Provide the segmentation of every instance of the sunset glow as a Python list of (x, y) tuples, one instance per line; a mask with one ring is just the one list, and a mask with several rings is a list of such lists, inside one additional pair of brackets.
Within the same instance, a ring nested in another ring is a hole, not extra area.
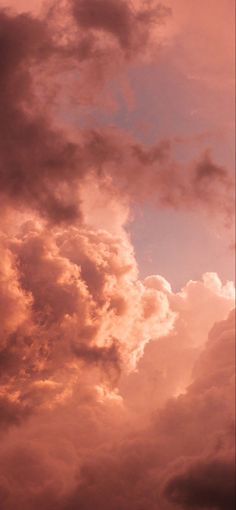
[(235, 503), (234, 401), (235, 315), (234, 259), (235, 255), (234, 191), (235, 139), (234, 99), (235, 95), (234, 0), (40, 0), (0, 0), (1, 115), (0, 120), (0, 424), (0, 510), (233, 510)]

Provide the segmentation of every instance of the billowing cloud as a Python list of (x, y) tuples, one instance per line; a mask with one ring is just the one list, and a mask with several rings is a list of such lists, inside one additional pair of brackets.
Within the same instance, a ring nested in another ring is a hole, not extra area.
[[(209, 473), (209, 490), (196, 500), (203, 507), (210, 497), (215, 501), (218, 493), (213, 492), (210, 476), (217, 476), (221, 469), (230, 469), (233, 427), (232, 398), (233, 385), (234, 315), (212, 328), (207, 344), (204, 340), (214, 320), (225, 317), (233, 304), (233, 290), (230, 284), (223, 286), (215, 274), (206, 274), (201, 282), (191, 282), (180, 292), (174, 295), (168, 282), (157, 276), (148, 277), (143, 283), (138, 280), (136, 267), (131, 248), (126, 237), (119, 239), (102, 231), (86, 231), (73, 227), (71, 232), (61, 229), (48, 232), (31, 222), (25, 225), (20, 237), (8, 240), (12, 260), (17, 260), (17, 288), (27, 312), (6, 332), (1, 389), (1, 428), (9, 433), (1, 450), (2, 466), (2, 506), (4, 510), (13, 509), (18, 504), (29, 510), (36, 509), (43, 504), (44, 508), (74, 509), (81, 505), (88, 510), (96, 503), (102, 509), (108, 498), (113, 508), (155, 508), (156, 504), (170, 505), (184, 501), (191, 507), (195, 491), (202, 487), (204, 473)], [(19, 483), (17, 466), (24, 457), (27, 467)], [(226, 486), (219, 489), (231, 501), (232, 486), (227, 477)], [(190, 475), (194, 489), (186, 493)], [(195, 311), (199, 320), (194, 324)], [(137, 375), (131, 372), (136, 367)]]
[[(218, 324), (211, 332), (209, 341), (197, 364), (194, 381), (184, 394), (167, 402), (161, 413), (154, 420), (153, 424), (140, 433), (129, 436), (119, 449), (108, 448), (100, 454), (99, 459), (91, 459), (82, 470), (78, 480), (78, 487), (74, 495), (70, 497), (63, 508), (74, 509), (81, 505), (87, 510), (96, 503), (101, 509), (109, 497), (111, 508), (143, 508), (154, 509), (157, 505), (169, 509), (176, 508), (215, 508), (220, 509), (233, 508), (234, 500), (234, 473), (233, 450), (234, 437), (232, 424), (233, 416), (229, 394), (232, 389), (232, 379), (234, 371), (232, 356), (234, 349), (233, 334), (234, 318), (232, 313), (228, 320)], [(214, 348), (216, 356), (213, 361), (210, 357), (210, 352)], [(212, 370), (215, 374), (214, 382), (211, 378)], [(222, 407), (222, 398), (224, 402), (224, 411)], [(214, 369), (214, 362), (218, 363)]]
[(138, 365), (138, 370), (128, 376), (122, 375), (120, 386), (124, 400), (129, 402), (129, 406), (135, 413), (147, 415), (154, 409), (161, 408), (163, 404), (169, 397), (183, 393), (192, 380), (192, 373), (193, 367), (205, 343), (206, 338), (211, 327), (218, 319), (226, 317), (234, 303), (234, 287), (229, 283), (223, 286), (216, 274), (204, 274), (201, 281), (191, 281), (178, 293), (173, 293), (165, 280), (158, 276), (150, 276), (144, 281), (147, 287), (164, 291), (168, 297), (171, 308), (176, 314), (174, 329), (164, 338), (159, 338), (157, 342), (151, 342), (147, 344), (144, 354)]
[[(128, 240), (123, 234), (123, 239), (102, 231), (95, 231), (72, 227), (48, 232), (31, 222), (25, 225), (19, 236), (8, 240), (8, 250), (10, 259), (6, 268), (6, 274), (2, 279), (1, 293), (6, 309), (2, 308), (3, 318), (2, 347), (4, 395), (24, 406), (46, 405), (48, 396), (51, 402), (77, 379), (77, 371), (83, 372), (83, 366), (103, 371), (100, 376), (108, 386), (115, 384), (122, 369), (130, 370), (134, 368), (143, 351), (145, 344), (153, 337), (167, 334), (173, 325), (175, 314), (170, 308), (167, 296), (161, 291), (147, 288), (138, 278), (135, 260)], [(65, 386), (64, 377), (68, 378)]]
[(145, 65), (158, 55), (162, 42), (162, 30), (172, 13), (165, 5), (156, 1), (100, 0), (47, 1), (38, 15), (31, 13), (26, 1), (19, 4), (19, 11), (0, 8), (1, 83), (0, 162), (1, 235), (0, 240), (0, 427), (3, 440), (0, 446), (0, 510), (89, 510), (93, 508), (115, 510), (170, 510), (178, 508), (231, 509), (233, 502), (232, 464), (233, 446), (233, 368), (234, 287), (232, 282), (223, 283), (214, 271), (205, 273), (200, 281), (191, 280), (180, 291), (174, 292), (166, 279), (158, 274), (141, 278), (128, 230), (134, 204), (146, 203), (187, 212), (194, 210), (222, 219), (228, 225), (233, 219), (233, 182), (224, 165), (214, 161), (209, 149), (183, 163), (174, 155), (172, 135), (151, 145), (117, 127), (84, 126), (79, 116), (76, 125), (70, 120), (75, 108), (101, 104), (107, 91), (127, 77), (133, 65)]

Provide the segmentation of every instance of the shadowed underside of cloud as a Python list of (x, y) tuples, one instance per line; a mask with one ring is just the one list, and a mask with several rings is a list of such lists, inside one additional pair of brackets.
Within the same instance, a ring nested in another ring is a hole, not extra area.
[(166, 490), (166, 494), (169, 499), (174, 502), (185, 508), (203, 508), (225, 510), (233, 510), (235, 507), (235, 461), (233, 453), (231, 458), (217, 458), (217, 456), (200, 460), (186, 466), (186, 471), (176, 475), (168, 484)]

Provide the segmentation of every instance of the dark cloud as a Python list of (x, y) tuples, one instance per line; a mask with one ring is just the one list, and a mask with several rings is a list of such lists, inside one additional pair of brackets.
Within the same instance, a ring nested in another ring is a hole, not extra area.
[(31, 411), (30, 406), (24, 405), (24, 403), (10, 398), (6, 395), (0, 395), (0, 429), (7, 430), (11, 426), (19, 426), (23, 422), (25, 422), (26, 418), (29, 416)]
[(126, 194), (133, 201), (142, 201), (149, 200), (162, 207), (169, 207), (178, 210), (184, 209), (189, 210), (202, 210), (212, 215), (216, 214), (223, 218), (226, 224), (232, 224), (234, 212), (234, 201), (233, 182), (227, 170), (218, 166), (212, 159), (209, 153), (203, 153), (198, 160), (182, 166), (173, 159), (171, 142), (167, 140), (161, 141), (155, 145), (147, 147), (140, 143), (136, 143), (129, 137), (117, 132), (100, 132), (91, 131), (87, 133), (84, 147), (85, 157), (92, 167), (97, 169), (98, 175), (112, 175), (117, 189)]
[(123, 51), (128, 55), (130, 52), (143, 50), (148, 43), (151, 25), (161, 23), (165, 20), (165, 17), (170, 15), (171, 10), (161, 4), (157, 4), (152, 8), (144, 7), (140, 9), (135, 9), (131, 2), (124, 0), (72, 0), (73, 13), (78, 24), (81, 28), (102, 31), (110, 34), (116, 38)]
[(61, 188), (57, 187), (58, 181), (62, 183), (68, 180), (68, 171), (72, 179), (72, 170), (78, 163), (77, 150), (74, 144), (64, 138), (63, 134), (53, 128), (45, 110), (41, 112), (37, 104), (33, 83), (33, 78), (37, 68), (46, 65), (55, 52), (46, 21), (40, 21), (25, 14), (14, 16), (1, 12), (0, 17), (2, 73), (0, 86), (1, 96), (1, 122), (0, 129), (1, 133), (0, 152), (0, 182), (2, 203), (23, 209), (29, 207), (34, 209), (44, 216), (49, 216), (53, 221), (72, 220), (78, 215), (78, 205), (66, 196), (66, 189), (63, 198)]
[(180, 505), (180, 508), (195, 509), (204, 509), (233, 510), (235, 507), (235, 461), (234, 457), (224, 459), (215, 457), (196, 461), (187, 465), (182, 473), (177, 474), (169, 481), (165, 490), (166, 497), (171, 501)]
[(121, 46), (125, 47), (129, 46), (132, 32), (132, 22), (134, 21), (131, 10), (127, 2), (120, 0), (116, 1), (112, 0), (109, 2), (106, 0), (88, 0), (88, 2), (82, 0), (73, 2), (73, 12), (77, 22), (82, 28), (103, 30), (112, 34), (117, 38)]
[(118, 349), (114, 341), (110, 346), (106, 347), (88, 346), (85, 344), (77, 344), (75, 348), (75, 354), (80, 358), (85, 361), (86, 364), (98, 364), (102, 363), (105, 369), (107, 364), (116, 369), (119, 364), (120, 358)]

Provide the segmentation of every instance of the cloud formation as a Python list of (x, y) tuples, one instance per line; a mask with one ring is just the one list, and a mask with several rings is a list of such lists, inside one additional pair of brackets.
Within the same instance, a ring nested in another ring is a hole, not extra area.
[(157, 1), (99, 0), (67, 0), (46, 3), (39, 15), (0, 8), (1, 93), (0, 162), (1, 233), (0, 238), (0, 427), (3, 440), (0, 446), (0, 510), (75, 510), (79, 509), (144, 510), (187, 508), (227, 510), (233, 508), (233, 372), (234, 287), (232, 282), (223, 283), (214, 272), (205, 273), (200, 281), (190, 281), (178, 292), (173, 291), (169, 282), (158, 274), (141, 279), (128, 230), (133, 204), (146, 203), (188, 212), (193, 210), (219, 218), (228, 225), (233, 219), (232, 178), (224, 166), (214, 162), (209, 150), (182, 164), (174, 153), (171, 137), (148, 145), (118, 127), (99, 128), (70, 123), (70, 116), (77, 105), (93, 105), (135, 66), (144, 65), (157, 56), (162, 44), (162, 29), (171, 17), (171, 10)]
[(88, 367), (100, 368), (102, 372), (100, 376), (108, 384), (115, 384), (121, 370), (135, 368), (137, 361), (142, 354), (145, 344), (153, 337), (167, 334), (173, 325), (175, 314), (170, 308), (167, 296), (162, 291), (147, 288), (138, 278), (135, 260), (128, 239), (113, 236), (104, 231), (95, 231), (72, 227), (65, 230), (47, 231), (39, 228), (31, 222), (26, 224), (20, 236), (8, 240), (5, 255), (7, 262), (2, 276), (1, 295), (5, 306), (2, 310), (4, 327), (2, 334), (3, 381), (7, 389), (3, 396), (18, 404), (31, 407), (42, 405), (49, 392), (51, 402), (66, 390), (65, 382), (61, 383), (62, 373), (67, 378), (68, 387), (77, 378), (76, 371), (83, 371), (83, 366)]
[[(8, 259), (2, 279), (2, 293), (6, 293), (7, 283), (11, 279), (10, 312), (15, 322), (6, 321), (1, 354), (1, 430), (8, 434), (1, 450), (2, 466), (2, 509), (9, 510), (16, 508), (37, 509), (41, 504), (46, 508), (74, 509), (81, 506), (89, 510), (95, 503), (103, 509), (108, 497), (112, 508), (155, 508), (156, 504), (171, 505), (183, 501), (203, 508), (209, 497), (214, 502), (218, 496), (213, 491), (210, 476), (214, 477), (222, 469), (230, 469), (232, 452), (233, 416), (232, 407), (233, 383), (234, 315), (213, 327), (206, 345), (205, 340), (212, 323), (220, 317), (224, 318), (233, 305), (233, 288), (231, 284), (223, 286), (216, 274), (206, 274), (201, 282), (191, 282), (176, 295), (162, 276), (150, 276), (143, 283), (138, 279), (135, 260), (127, 237), (119, 238), (106, 232), (72, 228), (49, 230), (32, 221), (25, 224), (20, 236), (8, 239), (6, 251)], [(231, 501), (232, 486), (227, 477), (226, 482), (219, 490)], [(27, 467), (19, 479), (17, 465), (22, 463), (24, 458)], [(209, 472), (209, 489), (201, 486), (204, 474)], [(194, 499), (195, 490), (202, 487), (202, 494)], [(193, 480), (193, 490), (189, 491), (188, 476)]]
[[(81, 221), (80, 196), (80, 184), (90, 173), (98, 182), (102, 177), (110, 180), (110, 186), (126, 193), (129, 200), (152, 200), (164, 207), (201, 209), (222, 215), (227, 222), (232, 221), (233, 208), (232, 181), (226, 170), (215, 164), (207, 153), (186, 167), (173, 160), (170, 141), (161, 141), (149, 148), (133, 140), (124, 133), (90, 130), (72, 133), (57, 123), (49, 106), (49, 100), (61, 88), (65, 92), (62, 77), (67, 84), (69, 72), (73, 83), (78, 72), (89, 90), (90, 71), (82, 65), (84, 61), (94, 71), (94, 65), (98, 66), (96, 75), (100, 76), (103, 84), (114, 75), (115, 68), (105, 76), (109, 65), (99, 60), (110, 51), (106, 38), (102, 43), (105, 47), (94, 52), (93, 56), (81, 49), (85, 42), (80, 39), (91, 35), (83, 35), (83, 28), (99, 31), (113, 33), (118, 39), (120, 47), (132, 45), (128, 37), (135, 37), (136, 27), (143, 26), (147, 39), (153, 23), (161, 23), (164, 9), (158, 4), (150, 10), (140, 10), (133, 12), (128, 2), (110, 3), (107, 15), (103, 14), (105, 3), (100, 0), (93, 2), (74, 2), (65, 19), (66, 27), (60, 24), (60, 9), (65, 9), (56, 4), (49, 9), (44, 19), (37, 19), (28, 14), (14, 15), (2, 10), (0, 19), (1, 31), (2, 78), (1, 83), (2, 111), (1, 120), (1, 167), (0, 171), (1, 199), (4, 207), (13, 207), (22, 210), (29, 208), (54, 223)], [(134, 52), (133, 59), (139, 58), (146, 46), (141, 42), (139, 50)], [(119, 16), (126, 19), (128, 23), (119, 23)], [(61, 30), (67, 30), (68, 36), (63, 38)], [(114, 57), (109, 54), (108, 60), (114, 63)], [(82, 29), (73, 28), (79, 23)], [(96, 87), (94, 87), (94, 99), (96, 96)]]

